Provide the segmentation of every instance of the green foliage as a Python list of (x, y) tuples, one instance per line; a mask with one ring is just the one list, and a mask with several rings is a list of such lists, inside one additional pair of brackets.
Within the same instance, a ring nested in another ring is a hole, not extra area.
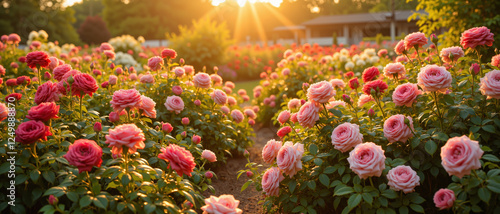
[(82, 41), (88, 44), (94, 44), (98, 45), (104, 42), (107, 42), (111, 37), (111, 35), (104, 22), (100, 16), (97, 15), (93, 17), (89, 16), (88, 16), (85, 21), (81, 24), (78, 30), (78, 33)]
[(196, 70), (200, 70), (204, 67), (210, 68), (219, 65), (223, 62), (225, 52), (231, 43), (229, 32), (224, 22), (220, 24), (209, 19), (201, 19), (197, 21), (193, 21), (193, 26), (190, 28), (183, 26), (179, 26), (179, 34), (166, 34), (170, 44), (169, 46), (177, 51), (178, 55), (188, 60), (187, 62), (195, 67)]

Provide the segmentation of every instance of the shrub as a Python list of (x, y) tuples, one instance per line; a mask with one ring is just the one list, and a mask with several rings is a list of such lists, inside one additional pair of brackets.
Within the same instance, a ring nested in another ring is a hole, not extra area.
[(111, 38), (111, 34), (107, 28), (105, 23), (102, 18), (98, 15), (94, 16), (88, 16), (83, 23), (82, 23), (77, 31), (82, 41), (88, 44), (99, 44), (107, 41)]

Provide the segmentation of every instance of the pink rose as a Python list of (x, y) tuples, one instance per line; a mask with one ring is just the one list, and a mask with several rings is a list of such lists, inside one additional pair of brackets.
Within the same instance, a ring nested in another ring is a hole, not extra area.
[(114, 75), (110, 75), (109, 77), (109, 81), (108, 81), (110, 85), (116, 85), (118, 80), (118, 77)]
[(67, 64), (63, 64), (58, 66), (53, 70), (54, 78), (55, 79), (59, 81), (61, 81), (64, 75), (68, 72), (72, 70), (72, 69), (71, 65)]
[(484, 152), (480, 149), (478, 141), (472, 140), (465, 135), (461, 137), (455, 137), (448, 139), (447, 143), (441, 148), (441, 152), (442, 164), (443, 166), (450, 176), (455, 175), (461, 179), (464, 175), (469, 175), (473, 169), (477, 169), (481, 168), (480, 160)]
[(332, 139), (332, 143), (334, 146), (334, 148), (342, 152), (345, 152), (349, 150), (357, 145), (362, 143), (363, 141), (363, 136), (360, 132), (359, 127), (357, 124), (353, 124), (346, 122), (336, 127), (332, 132), (331, 139)]
[(265, 192), (267, 196), (279, 196), (279, 186), (280, 182), (284, 179), (284, 177), (281, 172), (277, 167), (271, 167), (265, 172), (262, 178), (262, 182), (261, 182), (264, 193)]
[(79, 173), (86, 171), (90, 172), (92, 170), (93, 166), (100, 167), (102, 163), (102, 156), (103, 152), (101, 147), (94, 141), (85, 139), (79, 139), (69, 146), (68, 151), (63, 157), (68, 161), (70, 165), (76, 166), (79, 170)]
[(225, 114), (229, 114), (230, 112), (230, 111), (229, 107), (225, 106), (223, 106), (219, 109)]
[(395, 53), (399, 55), (403, 54), (404, 50), (405, 52), (404, 40), (400, 40), (397, 44), (394, 49)]
[(175, 95), (179, 95), (178, 96), (182, 94), (183, 90), (182, 87), (178, 86), (174, 86), (172, 87), (172, 91)]
[(493, 70), (487, 73), (486, 73), (484, 77), (480, 79), (480, 90), (483, 95), (487, 96), (488, 99), (494, 98), (496, 99), (500, 99), (500, 70)]
[(237, 123), (239, 123), (243, 121), (244, 117), (243, 113), (239, 110), (236, 109), (231, 111), (231, 116), (233, 120)]
[(381, 146), (379, 146), (371, 142), (367, 142), (365, 143), (359, 144), (349, 153), (349, 157), (347, 159), (350, 165), (351, 170), (357, 174), (361, 179), (365, 179), (372, 176), (381, 177), (382, 172), (385, 168), (385, 158), (384, 151)]
[[(413, 126), (413, 122), (411, 117), (406, 117), (403, 115), (399, 114), (389, 117), (384, 123), (384, 130), (383, 128), (384, 135), (388, 140), (391, 143), (395, 143), (393, 142), (399, 141), (404, 143), (405, 142), (410, 138), (414, 136), (412, 132), (412, 130), (414, 130)], [(409, 120), (410, 127), (408, 127), (405, 123), (405, 119)]]
[(173, 95), (172, 96), (168, 96), (164, 105), (165, 105), (168, 111), (173, 111), (177, 114), (179, 114), (184, 108), (184, 104), (183, 99), (177, 96)]
[(59, 59), (58, 61), (57, 57), (49, 57), (50, 62), (48, 66), (48, 67), (52, 72), (58, 65), (59, 67)]
[(282, 142), (281, 141), (277, 141), (273, 139), (271, 140), (269, 140), (263, 148), (262, 151), (262, 157), (264, 161), (265, 162), (271, 164), (272, 164), (277, 156), (279, 151), (282, 146)]
[(437, 208), (441, 209), (439, 210), (448, 209), (452, 207), (453, 207), (454, 202), (456, 198), (455, 199), (455, 195), (453, 191), (449, 189), (439, 189), (435, 194), (433, 198), (433, 200)]
[(48, 120), (53, 119), (60, 118), (56, 115), (59, 113), (60, 106), (55, 104), (54, 102), (44, 102), (37, 106), (34, 106), (30, 108), (26, 117), (31, 120), (37, 120), (45, 122), (46, 121), (50, 121)]
[(33, 51), (35, 52), (31, 52), (26, 55), (26, 62), (29, 68), (37, 68), (37, 66), (45, 68), (46, 67), (49, 65), (50, 61), (48, 54), (42, 51)]
[(405, 76), (406, 71), (404, 65), (399, 62), (395, 62), (397, 63), (389, 63), (385, 66), (383, 70), (384, 74), (387, 78), (392, 79), (396, 76), (400, 79)]
[(139, 109), (143, 110), (143, 115), (144, 115), (151, 118), (156, 118), (156, 112), (155, 107), (156, 103), (150, 98), (143, 95), (141, 95), (142, 103)]
[(194, 71), (194, 67), (190, 65), (187, 65), (183, 66), (186, 76), (187, 75), (191, 75)]
[(490, 32), (489, 28), (482, 26), (484, 27), (475, 27), (467, 30), (463, 32), (461, 37), (460, 39), (460, 43), (464, 49), (469, 48), (473, 49), (477, 46), (482, 46), (486, 45), (488, 46), (492, 46), (494, 39), (494, 34)]
[(144, 143), (145, 137), (141, 129), (140, 129), (134, 124), (124, 124), (115, 127), (114, 129), (109, 129), (109, 134), (105, 136), (106, 140), (105, 143), (112, 147), (112, 154), (121, 154), (123, 150), (123, 146), (128, 147), (129, 154), (133, 154), (139, 149), (144, 149), (145, 145)]
[(293, 144), (292, 142), (288, 141), (282, 146), (278, 152), (277, 158), (277, 162), (278, 168), (286, 174), (291, 178), (299, 171), (302, 169), (302, 164), (301, 159), (304, 152), (304, 145), (300, 143)]
[(213, 99), (216, 104), (221, 105), (225, 105), (227, 102), (228, 98), (225, 92), (219, 89), (215, 89), (211, 94), (211, 98)]
[(500, 54), (493, 56), (491, 60), (491, 64), (496, 67), (499, 67), (500, 63)]
[(424, 92), (428, 93), (438, 91), (444, 93), (447, 88), (451, 87), (452, 77), (449, 71), (447, 71), (445, 67), (434, 65), (428, 65), (423, 67), (418, 74), (417, 81), (418, 79), (418, 85), (422, 88)]
[(201, 157), (202, 158), (208, 160), (209, 162), (213, 162), (217, 161), (216, 154), (209, 150), (203, 150)]
[(290, 120), (293, 124), (294, 123), (298, 122), (297, 115), (297, 113), (292, 113), (294, 114), (291, 114)]
[(161, 69), (164, 63), (162, 58), (158, 56), (153, 56), (155, 57), (151, 57), (148, 61), (148, 67), (153, 71), (157, 71)]
[(154, 84), (155, 82), (155, 80), (152, 74), (148, 73), (140, 77), (140, 82), (143, 83), (147, 83)]
[(282, 73), (283, 76), (285, 76), (289, 75), (291, 71), (290, 70), (289, 68), (284, 68), (281, 73)]
[(7, 119), (8, 115), (9, 112), (7, 107), (4, 103), (0, 103), (0, 122), (6, 119)]
[(228, 96), (228, 98), (227, 102), (230, 106), (238, 104), (237, 103), (236, 98), (235, 98), (232, 96)]
[(243, 113), (249, 118), (252, 119), (256, 119), (257, 116), (253, 110), (254, 109), (250, 109), (249, 108), (245, 109)]
[(309, 100), (309, 101), (319, 103), (325, 103), (329, 101), (336, 93), (330, 82), (326, 81), (321, 81), (310, 86), (307, 91), (307, 96)]
[(206, 198), (205, 201), (205, 206), (201, 207), (201, 208), (204, 212), (202, 213), (213, 214), (240, 214), (244, 211), (238, 208), (239, 202), (239, 200), (235, 200), (234, 196), (230, 195), (222, 195), (218, 198), (214, 196), (210, 196), (210, 198)]
[(229, 81), (227, 81), (226, 83), (225, 81), (225, 86), (231, 89), (234, 89), (235, 88), (235, 84), (233, 82)]
[(190, 122), (189, 118), (185, 117), (181, 119), (181, 123), (184, 125), (188, 125)]
[(290, 126), (286, 126), (281, 128), (277, 131), (277, 135), (282, 138), (292, 131), (292, 128)]
[(44, 102), (54, 102), (58, 101), (61, 94), (60, 94), (56, 83), (52, 83), (51, 81), (48, 81), (43, 84), (39, 86), (37, 90), (35, 95), (35, 99), (34, 99), (36, 104), (40, 104)]
[(193, 79), (194, 85), (195, 87), (204, 88), (210, 88), (211, 86), (211, 79), (209, 75), (205, 73), (200, 72), (195, 75)]
[(281, 112), (280, 113), (278, 116), (277, 120), (282, 124), (286, 123), (290, 118), (291, 115), (289, 111), (287, 110), (285, 110)]
[(237, 93), (238, 93), (238, 95), (242, 96), (247, 94), (246, 90), (244, 89), (239, 89)]
[(370, 95), (363, 94), (359, 97), (358, 102), (358, 107), (362, 107), (365, 104), (369, 102), (375, 101), (373, 97)]
[(392, 99), (396, 106), (403, 106), (411, 107), (416, 100), (417, 96), (423, 93), (420, 89), (419, 91), (417, 84), (410, 83), (406, 83), (396, 87), (395, 91), (393, 92)]
[(47, 140), (47, 136), (53, 135), (52, 134), (48, 126), (44, 126), (46, 125), (41, 121), (37, 121), (32, 120), (25, 122), (21, 123), (15, 131), (16, 136), (15, 138), (16, 142), (19, 142), (23, 144), (30, 144), (34, 143), (40, 139)]
[(339, 79), (332, 79), (329, 81), (332, 86), (332, 87), (337, 88), (343, 89), (345, 86), (345, 84), (343, 80)]
[(306, 102), (300, 109), (298, 113), (297, 114), (297, 119), (300, 125), (304, 126), (302, 127), (312, 128), (317, 120), (319, 120), (319, 112), (320, 108), (313, 103), (311, 102)]
[[(109, 59), (110, 59), (114, 60), (115, 58), (115, 52), (111, 50), (106, 50), (103, 52), (105, 56)], [(76, 64), (77, 63), (73, 62), (74, 63)], [(72, 60), (73, 61), (74, 57)]]
[(185, 71), (183, 67), (175, 67), (174, 70), (175, 75), (180, 78), (181, 77), (185, 74)]
[(176, 58), (177, 54), (175, 50), (168, 48), (166, 48), (162, 50), (161, 54), (162, 58), (167, 58), (168, 60), (168, 58), (172, 59)]
[(464, 56), (464, 52), (461, 47), (457, 46), (452, 46), (454, 47), (443, 48), (440, 53), (440, 56), (444, 62), (448, 63), (457, 62), (458, 59)]
[(216, 74), (211, 74), (213, 75), (210, 75), (211, 80), (213, 81), (215, 85), (221, 85), (222, 83), (222, 77), (220, 77), (220, 76)]
[(392, 189), (396, 191), (402, 191), (405, 193), (409, 193), (413, 192), (415, 187), (420, 185), (420, 178), (417, 174), (410, 166), (405, 166), (401, 165), (389, 170), (389, 171), (387, 175), (388, 183), (388, 184), (391, 188)]
[(409, 61), (407, 57), (405, 56), (398, 56), (395, 60), (395, 62), (408, 62)]
[(162, 130), (167, 133), (167, 134), (172, 132), (173, 128), (171, 124), (169, 123), (162, 123)]
[(295, 98), (294, 98), (290, 100), (287, 105), (290, 110), (291, 110), (301, 107), (301, 101), (299, 99)]
[(408, 50), (416, 46), (421, 47), (427, 44), (428, 40), (425, 35), (424, 33), (418, 32), (414, 32), (416, 33), (412, 33), (406, 36), (404, 40), (405, 49)]
[(141, 107), (142, 103), (142, 101), (140, 93), (135, 89), (123, 90), (125, 89), (121, 89), (119, 90), (114, 92), (112, 97), (112, 101), (110, 101), (110, 103), (113, 108), (115, 112), (120, 112), (125, 109), (129, 108), (130, 109), (137, 109)]
[(190, 152), (183, 147), (181, 147), (175, 144), (171, 144), (166, 147), (161, 149), (161, 153), (157, 157), (168, 162), (169, 164), (168, 168), (175, 170), (178, 175), (182, 177), (184, 174), (190, 177), (192, 172), (196, 165), (194, 158)]
[(72, 85), (73, 89), (72, 90), (73, 95), (75, 95), (79, 97), (84, 95), (87, 94), (91, 97), (98, 89), (98, 85), (95, 79), (90, 75), (86, 73), (81, 73), (74, 76), (74, 81)]

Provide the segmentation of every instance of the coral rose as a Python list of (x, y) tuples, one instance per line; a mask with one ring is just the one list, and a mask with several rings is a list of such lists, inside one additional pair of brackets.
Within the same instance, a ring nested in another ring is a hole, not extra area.
[(491, 64), (496, 67), (499, 67), (500, 65), (500, 54), (493, 56), (491, 60)]
[(320, 108), (315, 104), (311, 102), (306, 102), (300, 109), (298, 113), (297, 114), (297, 119), (300, 125), (304, 126), (302, 127), (312, 128), (316, 122), (319, 118), (319, 112)]
[(309, 100), (309, 101), (319, 103), (325, 103), (329, 101), (333, 96), (335, 96), (336, 92), (329, 81), (322, 81), (321, 82), (315, 83), (310, 86), (307, 91), (307, 96)]
[(168, 48), (166, 48), (162, 50), (161, 54), (162, 58), (168, 58), (172, 59), (176, 58), (177, 54), (175, 50)]
[(109, 134), (105, 136), (106, 140), (105, 143), (110, 145), (108, 146), (112, 148), (112, 154), (116, 155), (121, 154), (123, 150), (123, 146), (128, 147), (128, 152), (131, 154), (135, 153), (139, 149), (144, 149), (145, 145), (144, 143), (145, 137), (142, 130), (134, 124), (123, 124), (109, 130)]
[(184, 174), (190, 177), (192, 172), (196, 165), (194, 158), (190, 152), (184, 148), (179, 146), (175, 144), (171, 144), (166, 147), (161, 149), (161, 153), (157, 157), (168, 162), (169, 164), (168, 168), (175, 170), (178, 175), (182, 177)]
[(350, 165), (351, 170), (357, 174), (361, 179), (365, 179), (372, 176), (381, 177), (382, 172), (385, 168), (385, 158), (384, 151), (381, 146), (379, 146), (371, 142), (367, 142), (365, 143), (359, 144), (349, 153), (349, 157), (347, 159)]
[(243, 121), (244, 117), (243, 113), (239, 110), (237, 109), (235, 109), (231, 111), (231, 116), (234, 122), (239, 123)]
[(281, 172), (277, 167), (272, 167), (268, 169), (267, 169), (262, 178), (262, 182), (261, 182), (263, 190), (266, 194), (268, 196), (279, 196), (279, 186), (280, 182), (284, 179), (284, 177)]
[(193, 78), (194, 85), (195, 87), (204, 88), (210, 88), (211, 86), (211, 79), (209, 75), (205, 73), (199, 72), (201, 73), (197, 73)]
[(302, 164), (301, 159), (304, 152), (304, 145), (300, 143), (293, 144), (292, 142), (288, 141), (282, 146), (278, 152), (277, 158), (277, 162), (278, 168), (286, 174), (291, 178), (299, 171), (302, 169)]
[(115, 112), (120, 112), (128, 108), (131, 109), (138, 109), (141, 107), (142, 103), (141, 96), (139, 92), (135, 89), (123, 90), (125, 89), (121, 89), (119, 90), (114, 92), (112, 97), (112, 101), (110, 101), (110, 103), (113, 108)]
[(143, 95), (141, 95), (141, 98), (142, 102), (139, 108), (139, 109), (143, 110), (143, 115), (144, 115), (151, 118), (156, 118), (156, 112), (155, 107), (156, 103), (150, 98)]
[(345, 84), (343, 80), (339, 79), (332, 79), (329, 81), (332, 86), (332, 87), (337, 88), (343, 89), (345, 86)]
[(493, 70), (487, 73), (486, 73), (484, 77), (480, 79), (480, 90), (483, 95), (487, 96), (488, 99), (494, 98), (496, 99), (500, 99), (500, 70)]
[(448, 139), (447, 143), (441, 148), (441, 154), (442, 164), (444, 168), (450, 176), (455, 175), (461, 179), (464, 175), (469, 175), (473, 169), (477, 169), (481, 168), (480, 160), (484, 152), (480, 147), (478, 141), (471, 140), (471, 139), (464, 135), (460, 137), (455, 137)]
[(216, 154), (209, 150), (203, 150), (201, 157), (202, 158), (208, 160), (209, 162), (213, 162), (217, 161)]
[(177, 114), (179, 114), (184, 108), (184, 103), (181, 97), (180, 97), (173, 95), (172, 96), (168, 96), (164, 105), (165, 105), (168, 111), (173, 111)]
[(353, 124), (346, 122), (336, 127), (332, 132), (331, 139), (332, 139), (332, 143), (334, 146), (334, 148), (342, 152), (345, 152), (349, 150), (357, 145), (362, 143), (363, 141), (363, 136), (360, 132), (359, 127), (357, 124)]
[(387, 173), (388, 184), (391, 188), (392, 189), (396, 191), (402, 191), (405, 193), (409, 193), (413, 192), (415, 187), (420, 185), (420, 178), (414, 170), (409, 166), (405, 166), (401, 165), (389, 170), (388, 175)]
[(460, 39), (460, 43), (464, 49), (469, 48), (473, 49), (477, 47), (478, 46), (482, 46), (486, 45), (488, 46), (492, 46), (494, 39), (494, 34), (490, 32), (489, 28), (482, 26), (484, 27), (475, 27), (467, 30), (463, 32)]
[(262, 151), (262, 157), (264, 161), (265, 162), (271, 164), (272, 164), (277, 156), (279, 151), (282, 146), (282, 142), (281, 141), (277, 141), (273, 139), (271, 140), (269, 140), (263, 148)]
[(452, 208), (455, 200), (456, 200), (455, 195), (453, 190), (443, 188), (439, 190), (434, 194), (433, 200), (437, 208), (441, 209), (440, 210)]
[(395, 53), (399, 55), (403, 54), (404, 50), (405, 52), (404, 40), (400, 40), (397, 44), (394, 49)]
[(359, 97), (358, 102), (358, 107), (362, 107), (365, 104), (372, 101), (375, 101), (373, 97), (370, 95), (363, 94)]
[(364, 84), (362, 91), (367, 95), (371, 95), (371, 91), (373, 90), (374, 91), (376, 96), (383, 94), (388, 87), (387, 83), (381, 80), (374, 80)]
[(410, 83), (406, 83), (396, 87), (395, 91), (393, 92), (392, 99), (396, 106), (403, 106), (411, 107), (416, 100), (417, 96), (423, 93), (420, 89), (419, 91), (417, 84)]
[(244, 211), (238, 208), (239, 202), (239, 200), (235, 200), (234, 196), (230, 195), (222, 195), (218, 197), (218, 198), (214, 196), (210, 196), (210, 198), (206, 198), (205, 201), (205, 206), (204, 206), (200, 208), (204, 211), (203, 214), (240, 214)]
[(63, 157), (67, 160), (69, 164), (77, 167), (80, 173), (85, 171), (90, 172), (94, 166), (100, 167), (102, 163), (102, 156), (103, 152), (101, 147), (94, 141), (85, 139), (79, 139), (69, 146), (68, 151)]
[(409, 50), (414, 47), (420, 47), (420, 48), (428, 43), (428, 39), (426, 37), (424, 33), (419, 32), (415, 32), (406, 36), (404, 40), (404, 45), (406, 50)]
[(405, 75), (406, 71), (404, 65), (399, 62), (395, 62), (397, 63), (389, 63), (384, 67), (383, 71), (385, 76), (393, 80), (396, 75), (400, 80)]
[(159, 71), (162, 67), (164, 63), (162, 58), (157, 56), (155, 56), (148, 59), (148, 67), (153, 71)]
[[(403, 115), (399, 114), (389, 117), (384, 123), (384, 127), (383, 129), (384, 135), (388, 140), (391, 143), (395, 143), (393, 142), (399, 141), (404, 143), (405, 142), (410, 138), (414, 136), (412, 130), (414, 130), (413, 126), (413, 122), (411, 117), (406, 117)], [(410, 127), (408, 127), (405, 123), (405, 119), (409, 120)]]
[(54, 102), (46, 102), (40, 104), (36, 106), (31, 107), (28, 111), (28, 115), (26, 117), (31, 120), (37, 120), (45, 122), (46, 121), (50, 121), (48, 120), (53, 119), (60, 118), (56, 115), (59, 113), (60, 106), (55, 104)]
[(225, 105), (227, 103), (228, 99), (228, 98), (225, 92), (219, 89), (215, 89), (213, 92), (213, 93), (210, 94), (212, 99), (213, 99), (216, 104), (221, 105)]
[(4, 103), (0, 103), (0, 122), (6, 119), (7, 119), (8, 115), (9, 112), (7, 107)]
[(61, 95), (60, 94), (56, 83), (52, 83), (51, 81), (48, 81), (43, 84), (39, 86), (36, 92), (34, 100), (36, 104), (40, 104), (44, 102), (54, 102), (58, 101)]
[(289, 111), (287, 110), (285, 110), (281, 112), (280, 113), (278, 116), (277, 120), (282, 124), (286, 123), (290, 118), (291, 115)]
[(440, 56), (443, 61), (447, 63), (457, 62), (458, 59), (464, 56), (464, 52), (461, 47), (457, 46), (452, 46), (454, 47), (443, 48), (440, 53)]
[(363, 82), (366, 83), (373, 80), (377, 78), (377, 77), (380, 73), (380, 72), (377, 67), (373, 66), (373, 67), (366, 68), (363, 72), (362, 75)]
[(42, 67), (46, 67), (49, 65), (50, 61), (49, 57), (46, 52), (40, 51), (33, 51), (35, 52), (31, 52), (26, 55), (26, 62), (28, 66), (29, 67), (33, 69), (33, 68), (37, 68), (37, 66)]
[(41, 121), (37, 121), (31, 120), (30, 121), (24, 122), (19, 125), (15, 132), (16, 135), (15, 140), (23, 144), (30, 144), (34, 143), (40, 139), (47, 140), (47, 136), (53, 135), (52, 134), (48, 126), (44, 126), (46, 125)]
[(74, 76), (74, 81), (72, 85), (73, 89), (72, 91), (73, 95), (79, 96), (83, 96), (87, 93), (90, 97), (91, 96), (98, 90), (98, 85), (95, 79), (90, 75), (86, 73), (81, 73)]
[(423, 90), (424, 92), (428, 93), (438, 91), (444, 93), (450, 86), (451, 88), (452, 77), (449, 71), (447, 71), (445, 67), (434, 65), (428, 65), (423, 67), (419, 73), (417, 78), (418, 84)]

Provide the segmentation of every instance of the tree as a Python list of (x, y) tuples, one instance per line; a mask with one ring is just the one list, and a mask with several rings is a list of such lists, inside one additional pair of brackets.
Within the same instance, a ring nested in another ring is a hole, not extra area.
[(83, 0), (82, 2), (76, 3), (70, 7), (75, 11), (75, 18), (76, 20), (73, 25), (76, 29), (78, 29), (82, 23), (86, 20), (88, 16), (94, 16), (98, 15), (102, 17), (102, 12), (104, 8), (103, 3), (102, 5), (102, 0)]
[(78, 28), (78, 33), (82, 41), (88, 44), (99, 44), (107, 41), (111, 38), (111, 34), (107, 28), (105, 23), (102, 18), (98, 15), (94, 16), (88, 16), (85, 21), (81, 24), (79, 30)]

